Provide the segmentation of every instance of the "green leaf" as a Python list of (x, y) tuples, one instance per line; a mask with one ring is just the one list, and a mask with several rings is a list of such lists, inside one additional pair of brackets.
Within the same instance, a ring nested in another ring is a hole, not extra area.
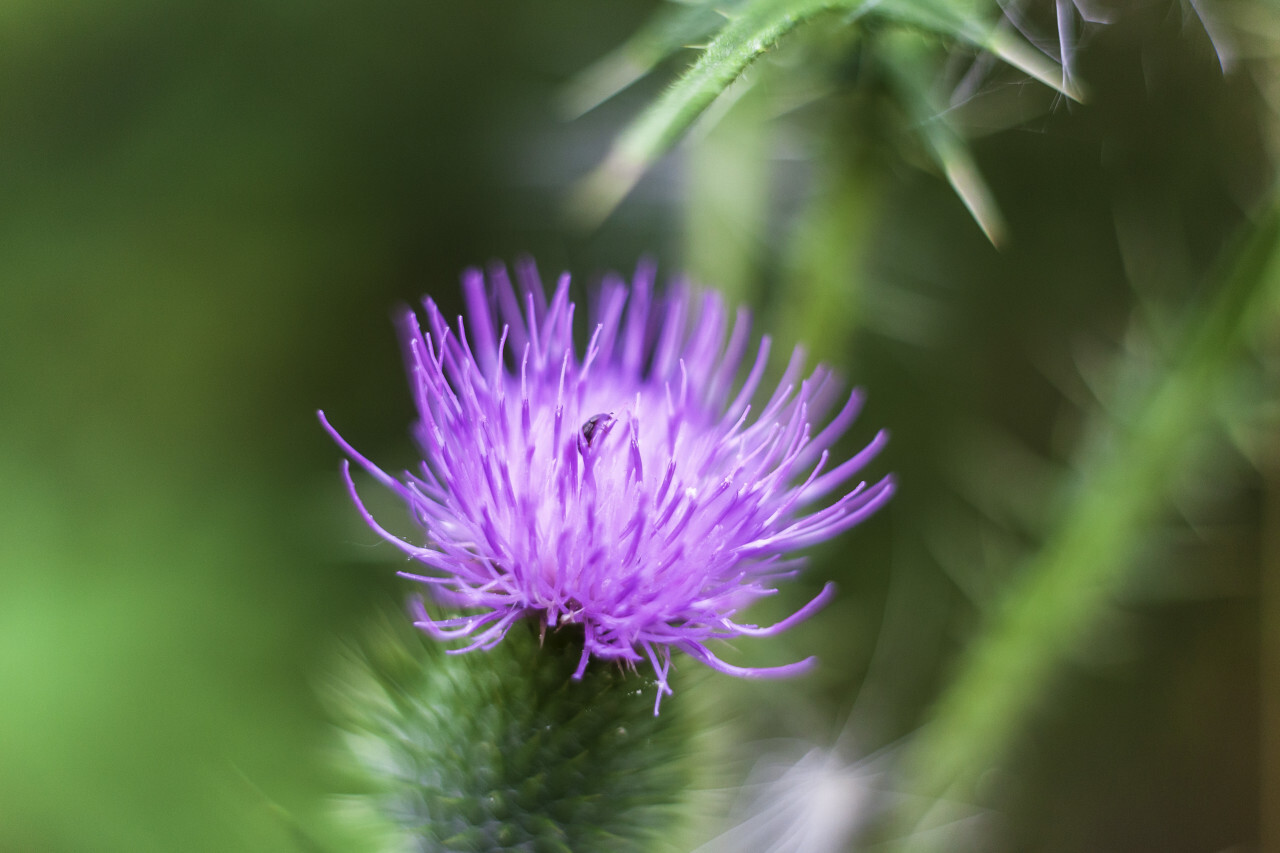
[(930, 0), (885, 0), (875, 8), (877, 15), (900, 24), (911, 25), (956, 41), (963, 42), (988, 52), (1040, 82), (1078, 101), (1084, 101), (1085, 93), (1078, 81), (1064, 79), (1060, 65), (1002, 24), (1002, 19), (985, 4), (972, 4), (960, 2), (934, 2)]
[(756, 0), (748, 3), (719, 32), (692, 67), (629, 127), (617, 139), (605, 159), (583, 183), (570, 201), (571, 212), (582, 221), (594, 224), (607, 216), (659, 156), (666, 152), (714, 100), (739, 77), (748, 66), (772, 47), (777, 40), (803, 22), (836, 6), (831, 0)]
[(651, 72), (659, 63), (695, 42), (706, 38), (722, 26), (725, 20), (722, 7), (700, 4), (675, 4), (664, 6), (639, 30), (622, 45), (579, 73), (566, 86), (559, 97), (561, 111), (569, 118), (575, 118), (589, 111)]
[[(582, 224), (595, 225), (609, 215), (653, 163), (670, 149), (708, 107), (742, 76), (745, 70), (793, 29), (826, 13), (843, 14), (842, 26), (850, 26), (865, 15), (902, 27), (922, 29), (950, 41), (966, 43), (988, 51), (1040, 81), (1074, 98), (1082, 98), (1081, 90), (1064, 79), (1059, 66), (1016, 35), (998, 26), (999, 18), (987, 4), (922, 0), (749, 0), (726, 15), (728, 19), (694, 64), (618, 137), (603, 161), (583, 180), (569, 201), (570, 214)], [(673, 51), (670, 22), (664, 18), (579, 78), (565, 96), (572, 111), (582, 111), (636, 80)], [(929, 142), (953, 186), (993, 241), (999, 235), (998, 215), (959, 138), (950, 128), (940, 127)], [(706, 25), (704, 5), (696, 5), (673, 19), (695, 31)]]
[(991, 243), (998, 247), (1004, 245), (1007, 229), (997, 204), (971, 155), (966, 141), (949, 119), (948, 114), (936, 101), (932, 84), (933, 69), (928, 48), (922, 38), (911, 33), (888, 34), (882, 40), (890, 59), (884, 63), (898, 93), (898, 98), (930, 155), (942, 170), (947, 180)]

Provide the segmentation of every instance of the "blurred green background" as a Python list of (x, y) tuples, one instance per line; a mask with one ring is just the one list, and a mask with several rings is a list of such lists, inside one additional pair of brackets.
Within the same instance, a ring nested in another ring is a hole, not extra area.
[[(981, 826), (973, 849), (1206, 851), (1280, 844), (1269, 809), (1280, 811), (1280, 723), (1277, 610), (1276, 328), (1268, 301), (1252, 301), (1188, 368), (1178, 344), (1212, 308), (1272, 181), (1274, 68), (1253, 39), (1228, 62), (1190, 6), (1156, 2), (1115, 6), (1109, 25), (1078, 23), (1077, 73), (1091, 92), (1082, 106), (994, 64), (963, 104), (974, 157), (1003, 215), (1007, 238), (995, 249), (914, 140), (919, 121), (892, 82), (891, 41), (846, 37), (826, 23), (797, 34), (751, 72), (751, 87), (648, 174), (604, 224), (586, 228), (563, 213), (572, 188), (689, 58), (680, 53), (634, 87), (571, 122), (560, 109), (569, 80), (635, 33), (662, 4), (625, 0), (536, 3), (15, 2), (0, 7), (0, 651), (0, 851), (228, 851), (345, 849), (326, 817), (334, 732), (316, 695), (337, 646), (404, 591), (392, 575), (399, 562), (362, 527), (335, 476), (339, 455), (314, 420), (321, 406), (354, 443), (393, 468), (409, 464), (411, 408), (389, 319), (392, 307), (426, 292), (452, 306), (463, 267), (531, 252), (548, 275), (570, 268), (584, 284), (647, 253), (762, 310), (760, 326), (835, 363), (870, 394), (849, 448), (888, 425), (894, 444), (869, 476), (896, 470), (902, 484), (889, 513), (822, 549), (791, 603), (836, 577), (840, 600), (784, 640), (736, 648), (734, 659), (768, 664), (821, 653), (820, 673), (787, 686), (704, 678), (726, 713), (725, 784), (750, 763), (758, 738), (780, 736), (840, 747), (849, 762), (887, 747), (926, 760), (946, 747), (908, 739), (944, 709), (967, 659), (1019, 650), (1027, 634), (995, 628), (1037, 571), (1081, 578), (1097, 597), (1050, 591), (1032, 615), (1080, 606), (1071, 633), (1026, 641), (1053, 647), (1017, 709), (991, 712), (1004, 737), (955, 827)], [(1235, 33), (1278, 30), (1269, 7), (1220, 3)], [(945, 45), (928, 44), (925, 79), (961, 91)], [(1135, 457), (1113, 452), (1145, 428), (1186, 439)], [(1166, 410), (1188, 430), (1154, 421), (1148, 391), (1181, 387)], [(1061, 533), (1092, 518), (1118, 520), (1098, 541)], [(1105, 584), (1087, 573), (1101, 558), (1117, 563)], [(1027, 13), (1052, 22), (1051, 5)]]

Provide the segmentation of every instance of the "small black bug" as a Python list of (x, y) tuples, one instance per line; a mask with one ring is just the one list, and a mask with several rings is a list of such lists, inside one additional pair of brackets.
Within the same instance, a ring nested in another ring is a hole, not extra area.
[(583, 440), (587, 448), (591, 447), (593, 439), (601, 432), (603, 426), (614, 419), (612, 413), (599, 413), (592, 416), (585, 421), (581, 429)]

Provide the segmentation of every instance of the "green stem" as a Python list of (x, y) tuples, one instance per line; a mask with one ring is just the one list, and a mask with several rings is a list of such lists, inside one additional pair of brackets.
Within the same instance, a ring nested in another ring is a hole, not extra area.
[(815, 360), (837, 364), (847, 359), (850, 342), (856, 329), (866, 321), (864, 299), (867, 260), (884, 203), (886, 164), (874, 153), (874, 146), (860, 143), (863, 136), (856, 127), (852, 132), (831, 134), (831, 138), (856, 140), (851, 144), (827, 147), (819, 161), (813, 197), (787, 247), (785, 288), (777, 300), (777, 326), (783, 350), (802, 342)]
[(746, 90), (714, 127), (690, 142), (686, 166), (684, 270), (698, 285), (712, 285), (732, 303), (749, 304), (757, 300), (768, 237), (773, 163), (770, 150), (775, 129), (766, 115), (770, 106), (769, 86), (758, 83)]

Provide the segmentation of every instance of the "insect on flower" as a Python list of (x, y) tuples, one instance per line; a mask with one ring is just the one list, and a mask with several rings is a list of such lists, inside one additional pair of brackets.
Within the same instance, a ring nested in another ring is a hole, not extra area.
[(659, 701), (668, 692), (672, 648), (737, 677), (775, 677), (799, 673), (815, 663), (813, 657), (781, 668), (742, 668), (721, 660), (707, 646), (712, 640), (776, 634), (809, 617), (833, 597), (833, 584), (785, 620), (766, 628), (734, 621), (749, 604), (776, 592), (776, 582), (795, 575), (804, 561), (793, 552), (851, 528), (885, 504), (894, 489), (892, 478), (847, 484), (888, 440), (884, 430), (852, 458), (830, 466), (829, 449), (853, 422), (861, 405), (861, 393), (842, 394), (831, 372), (821, 366), (802, 379), (803, 352), (796, 348), (774, 393), (758, 407), (752, 402), (764, 378), (771, 342), (763, 337), (740, 385), (737, 380), (749, 342), (750, 313), (741, 308), (732, 316), (719, 296), (677, 285), (663, 297), (653, 293), (653, 268), (642, 263), (630, 288), (617, 277), (606, 278), (592, 305), (589, 342), (580, 357), (572, 339), (576, 308), (569, 298), (569, 277), (562, 275), (549, 301), (531, 261), (517, 266), (518, 290), (501, 267), (462, 276), (467, 315), (452, 328), (430, 297), (424, 300), (425, 331), (415, 313), (406, 310), (399, 324), (419, 419), (413, 431), (424, 459), (417, 469), (393, 478), (359, 453), (319, 416), (344, 453), (403, 500), (425, 535), (418, 545), (387, 532), (362, 505), (345, 462), (343, 473), (358, 510), (375, 531), (424, 568), (400, 574), (431, 587), (436, 601), (471, 615), (438, 617), (416, 602), (416, 625), (439, 639), (469, 641), (453, 653), (493, 647), (527, 614), (552, 627), (579, 624), (585, 635), (579, 677), (592, 657), (654, 667)]
[(583, 442), (589, 448), (597, 434), (606, 431), (613, 420), (612, 413), (600, 413), (592, 416), (585, 421), (581, 429)]

